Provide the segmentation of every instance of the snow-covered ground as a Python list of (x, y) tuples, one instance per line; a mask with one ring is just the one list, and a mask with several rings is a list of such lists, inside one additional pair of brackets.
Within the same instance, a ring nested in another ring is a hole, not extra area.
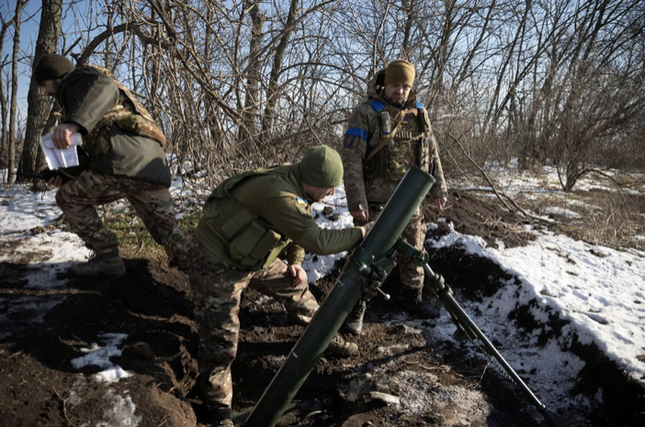
[[(527, 382), (550, 409), (580, 407), (595, 404), (584, 399), (572, 400), (567, 396), (584, 362), (573, 354), (563, 350), (576, 334), (581, 343), (594, 343), (635, 380), (645, 382), (645, 252), (634, 250), (619, 251), (601, 246), (594, 246), (560, 235), (532, 230), (537, 236), (536, 240), (522, 247), (508, 248), (490, 248), (481, 238), (459, 234), (453, 231), (439, 240), (428, 242), (436, 247), (458, 246), (468, 253), (488, 258), (519, 279), (519, 285), (513, 280), (484, 302), (464, 304), (469, 313), (481, 313), (472, 318), (492, 340), (502, 343), (503, 353), (512, 366), (530, 374)], [(47, 225), (60, 215), (52, 191), (40, 194), (17, 188), (0, 190), (0, 262), (10, 263), (33, 258), (32, 271), (27, 287), (34, 288), (60, 287), (65, 285), (56, 279), (56, 269), (65, 268), (68, 263), (85, 259), (87, 251), (75, 235), (54, 229), (36, 234), (29, 232), (35, 227)], [(538, 302), (530, 310), (536, 320), (546, 320), (548, 310), (571, 322), (562, 330), (561, 335), (542, 347), (537, 346), (537, 336), (524, 337), (508, 319), (508, 314), (519, 305), (525, 305), (532, 300)], [(70, 366), (79, 368), (88, 363), (105, 367), (106, 371), (96, 375), (98, 380), (115, 381), (129, 374), (108, 360), (119, 352), (118, 345), (125, 337), (106, 334), (87, 350), (88, 356), (70, 361)], [(338, 228), (349, 226), (351, 222), (341, 186), (335, 196), (314, 205), (314, 212), (322, 226)], [(305, 265), (311, 282), (327, 274), (343, 254), (331, 256), (306, 256)], [(522, 175), (507, 174), (498, 179), (509, 192), (545, 191), (544, 180), (529, 179), (521, 180)], [(438, 330), (450, 336), (455, 329), (445, 312), (439, 322)], [(25, 304), (38, 320), (52, 305)], [(0, 317), (22, 308), (0, 298)], [(173, 187), (173, 195), (179, 195), (181, 184), (178, 180)], [(546, 191), (557, 192), (557, 188), (548, 183)], [(551, 170), (546, 179), (552, 183), (555, 179)], [(602, 402), (602, 396), (599, 392), (594, 398)], [(336, 215), (334, 222), (327, 219), (332, 215)], [(554, 378), (559, 386), (553, 387)]]
[[(570, 347), (574, 337), (582, 344), (595, 344), (611, 359), (617, 362), (633, 379), (645, 383), (645, 336), (643, 328), (645, 324), (645, 253), (637, 251), (623, 252), (600, 246), (593, 246), (567, 237), (546, 232), (540, 233), (536, 240), (525, 246), (506, 249), (489, 248), (480, 237), (468, 236), (453, 231), (437, 241), (427, 241), (434, 248), (458, 246), (466, 253), (490, 259), (519, 280), (519, 286), (513, 279), (493, 296), (479, 303), (469, 302), (464, 305), (469, 313), (480, 313), (472, 317), (491, 340), (502, 343), (504, 357), (518, 370), (531, 388), (549, 408), (558, 408), (570, 411), (581, 411), (603, 401), (600, 392), (595, 397), (599, 402), (589, 402), (585, 399), (569, 397), (579, 372), (586, 363), (570, 352), (561, 350)], [(519, 306), (528, 306), (532, 317), (541, 323), (547, 324), (549, 315), (557, 314), (561, 319), (571, 321), (544, 346), (537, 345), (541, 329), (528, 337), (509, 321), (509, 313)], [(445, 312), (439, 322), (447, 337), (454, 331), (454, 326)], [(533, 300), (538, 304), (527, 304)]]

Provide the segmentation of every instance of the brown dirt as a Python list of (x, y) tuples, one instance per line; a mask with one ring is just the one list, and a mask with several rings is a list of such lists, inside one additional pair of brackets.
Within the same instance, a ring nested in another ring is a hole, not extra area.
[[(205, 415), (196, 391), (198, 339), (190, 308), (191, 297), (186, 276), (167, 267), (164, 255), (144, 260), (134, 256), (126, 257), (127, 275), (119, 280), (102, 279), (83, 280), (60, 273), (61, 287), (47, 290), (25, 289), (27, 268), (23, 263), (0, 264), (0, 301), (10, 301), (0, 307), (0, 339), (0, 425), (8, 427), (31, 426), (125, 426), (123, 419), (109, 410), (129, 398), (136, 407), (135, 417), (141, 427), (205, 425)], [(322, 358), (298, 394), (296, 408), (283, 416), (280, 426), (491, 426), (495, 427), (538, 426), (541, 418), (503, 376), (491, 369), (467, 347), (455, 345), (453, 341), (432, 333), (432, 322), (421, 322), (431, 333), (419, 333), (395, 320), (408, 317), (397, 304), (377, 298), (370, 306), (365, 333), (356, 339), (362, 354), (348, 359)], [(241, 307), (242, 334), (237, 359), (232, 369), (235, 381), (234, 409), (242, 412), (257, 401), (303, 330), (291, 324), (280, 306), (271, 300), (258, 303), (261, 294), (246, 290)], [(458, 231), (480, 235), (492, 243), (501, 239), (508, 247), (527, 238), (513, 217), (468, 194), (455, 193), (445, 215)], [(466, 256), (455, 249), (432, 254), (432, 264), (464, 298), (481, 298), (491, 294), (509, 278), (490, 262)], [(100, 368), (90, 366), (78, 371), (69, 364), (104, 333), (127, 333), (122, 354), (110, 360), (135, 375), (110, 385), (91, 378)], [(642, 391), (630, 388), (632, 410), (622, 414), (618, 403), (590, 414), (582, 425), (622, 426), (643, 425)], [(593, 395), (600, 386), (621, 391), (628, 385), (615, 366), (602, 358), (597, 350), (586, 348), (587, 359), (611, 374), (601, 376), (592, 370), (581, 380), (579, 393)], [(427, 390), (426, 396), (407, 396), (407, 402), (423, 402), (422, 407), (388, 405), (369, 397), (368, 391), (386, 391), (403, 397), (410, 388)], [(39, 323), (32, 321), (32, 313), (10, 309), (26, 297), (35, 302), (58, 302)], [(338, 271), (311, 287), (320, 300), (334, 284)], [(395, 274), (384, 288), (394, 293), (397, 286)], [(536, 327), (525, 321), (527, 330)], [(446, 231), (441, 226), (434, 234)]]

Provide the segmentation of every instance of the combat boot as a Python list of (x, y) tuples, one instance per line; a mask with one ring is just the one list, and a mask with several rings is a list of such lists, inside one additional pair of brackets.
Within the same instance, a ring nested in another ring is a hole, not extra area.
[(356, 335), (360, 335), (362, 331), (363, 327), (363, 322), (366, 311), (366, 300), (361, 299), (350, 313), (346, 321), (345, 325), (347, 330), (351, 333)]
[(440, 315), (439, 309), (422, 298), (422, 291), (416, 288), (406, 287), (401, 294), (401, 298), (400, 303), (407, 312), (421, 318), (432, 319), (438, 318)]
[(212, 405), (206, 404), (206, 408), (208, 409), (208, 414), (209, 416), (207, 425), (210, 427), (235, 427), (235, 425), (231, 419), (231, 407), (220, 405), (222, 404)]
[(341, 336), (337, 334), (332, 340), (328, 346), (325, 354), (332, 355), (343, 357), (349, 357), (359, 354), (359, 349), (357, 344), (347, 341)]
[(210, 419), (208, 425), (212, 427), (236, 427), (231, 419), (231, 412), (229, 408), (225, 408), (215, 409), (209, 408)]
[(82, 276), (101, 276), (106, 275), (119, 277), (124, 275), (126, 271), (126, 268), (118, 253), (102, 254), (93, 253), (90, 257), (87, 262), (75, 264), (70, 267), (69, 270), (72, 274)]
[(213, 422), (215, 423), (208, 424), (212, 427), (235, 427), (235, 425), (231, 419), (230, 418), (222, 420)]

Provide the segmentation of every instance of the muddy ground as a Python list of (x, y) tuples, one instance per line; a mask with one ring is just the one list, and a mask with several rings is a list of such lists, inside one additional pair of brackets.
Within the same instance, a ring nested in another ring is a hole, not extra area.
[[(127, 275), (119, 280), (104, 279), (86, 280), (70, 277), (61, 269), (57, 277), (61, 286), (46, 290), (26, 289), (27, 260), (0, 264), (0, 426), (139, 426), (146, 427), (207, 425), (196, 388), (198, 339), (192, 317), (188, 281), (184, 274), (168, 267), (163, 255), (144, 260), (134, 254), (126, 257)], [(516, 389), (496, 368), (489, 367), (472, 346), (433, 332), (433, 322), (408, 316), (396, 302), (375, 298), (367, 312), (365, 333), (356, 339), (362, 354), (346, 359), (323, 357), (298, 394), (296, 405), (279, 423), (284, 426), (453, 426), (530, 427), (540, 425), (542, 418)], [(256, 403), (304, 329), (291, 324), (280, 305), (252, 290), (246, 290), (241, 308), (242, 333), (237, 360), (233, 367), (235, 386), (234, 410), (243, 411)], [(622, 372), (596, 349), (574, 344), (569, 348), (588, 363), (581, 373), (576, 393), (593, 396), (602, 387), (606, 403), (589, 413), (577, 414), (577, 421), (565, 425), (606, 426), (645, 426), (644, 389), (626, 380)], [(466, 193), (454, 193), (445, 215), (460, 232), (480, 235), (492, 244), (500, 240), (510, 247), (529, 239), (516, 218)], [(486, 298), (511, 278), (490, 262), (465, 255), (455, 248), (432, 253), (431, 265), (451, 283), (459, 300)], [(104, 369), (93, 365), (77, 370), (69, 362), (84, 355), (83, 351), (109, 332), (128, 335), (121, 344), (122, 354), (111, 357), (112, 362), (135, 375), (112, 384), (98, 381), (92, 375)], [(321, 300), (334, 284), (338, 272), (311, 286), (316, 296)], [(520, 308), (514, 315), (518, 326), (529, 331), (539, 326)], [(396, 273), (385, 285), (385, 291), (397, 295)], [(556, 333), (563, 324), (554, 315), (549, 333)], [(387, 403), (375, 392), (396, 397), (400, 403)], [(34, 313), (43, 307), (50, 309), (43, 317), (34, 319)], [(449, 231), (443, 224), (430, 234), (437, 235)], [(427, 219), (436, 221), (436, 214), (428, 208)], [(413, 319), (420, 328), (406, 326)], [(48, 254), (33, 254), (45, 259)]]

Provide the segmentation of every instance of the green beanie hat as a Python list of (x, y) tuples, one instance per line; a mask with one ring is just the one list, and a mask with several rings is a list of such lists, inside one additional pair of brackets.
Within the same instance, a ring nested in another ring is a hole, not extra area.
[(343, 166), (341, 158), (338, 152), (332, 148), (323, 145), (310, 148), (302, 159), (299, 165), (299, 171), (303, 182), (309, 185), (320, 188), (332, 188), (340, 185), (343, 177)]
[(390, 62), (386, 68), (384, 85), (387, 85), (391, 83), (400, 83), (407, 84), (412, 87), (415, 77), (415, 70), (413, 64), (407, 61), (403, 60), (396, 60), (391, 62)]
[(75, 69), (74, 65), (64, 56), (56, 54), (47, 54), (42, 56), (35, 68), (34, 73), (34, 77), (37, 84), (40, 85), (47, 80), (53, 80), (61, 78), (69, 72)]

